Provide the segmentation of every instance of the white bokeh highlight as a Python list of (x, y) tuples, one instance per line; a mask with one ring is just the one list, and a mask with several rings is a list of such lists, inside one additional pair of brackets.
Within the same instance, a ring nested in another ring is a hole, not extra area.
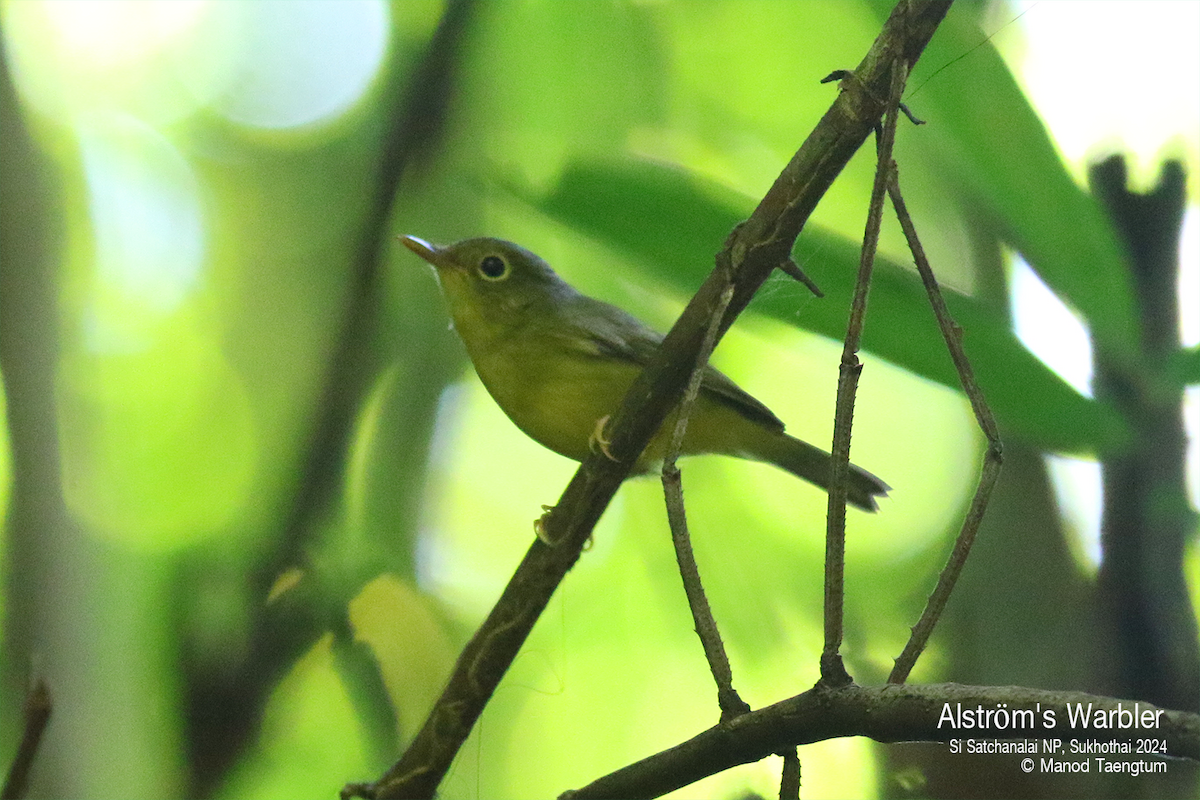
[(1088, 332), (1081, 320), (1054, 293), (1022, 258), (1016, 257), (1013, 262), (1010, 281), (1011, 310), (1014, 328), (1021, 343), (1082, 395), (1092, 397), (1091, 383), (1093, 375), (1093, 366), (1091, 344)]
[(229, 28), (239, 31), (235, 45), (228, 55), (234, 65), (225, 92), (213, 100), (214, 108), (233, 121), (249, 126), (274, 129), (290, 128), (331, 120), (345, 112), (363, 97), (380, 67), (387, 50), (389, 27), (389, 9), (382, 0), (308, 0), (304, 2), (261, 1), (252, 3), (218, 4), (218, 12), (236, 15), (239, 23)]
[(1195, 142), (1200, 132), (1200, 50), (1196, 44), (1200, 25), (1200, 3), (1171, 0), (1114, 0), (1085, 3), (1039, 2), (1024, 0), (1014, 5), (1027, 45), (1020, 68), (1021, 84), (1048, 125), (1067, 160), (1079, 165), (1098, 147), (1115, 145), (1134, 156), (1130, 171), (1140, 185), (1152, 180), (1162, 149), (1171, 143)]
[(81, 121), (78, 127), (81, 155), (94, 248), (92, 300), (84, 321), (85, 345), (94, 352), (126, 352), (139, 350), (144, 343), (136, 332), (147, 322), (173, 313), (200, 283), (205, 255), (205, 229), (199, 185), (191, 166), (168, 139), (148, 125), (125, 115), (104, 115)]

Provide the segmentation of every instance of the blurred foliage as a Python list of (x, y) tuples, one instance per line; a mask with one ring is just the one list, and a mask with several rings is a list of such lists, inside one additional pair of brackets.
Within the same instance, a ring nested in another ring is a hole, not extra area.
[[(5, 169), (44, 174), (45, 230), (22, 229), (0, 250), (0, 270), (38, 269), (12, 254), (25, 235), (45, 249), (55, 296), (17, 313), (57, 325), (57, 361), (27, 366), (52, 392), (5, 373), (6, 420), (17, 403), (47, 410), (55, 436), (7, 426), (0, 500), (21, 489), (19, 436), (62, 483), (49, 502), (70, 525), (35, 513), (5, 530), (0, 754), (13, 751), (22, 687), (30, 671), (45, 674), (56, 697), (55, 719), (33, 779), (37, 795), (332, 797), (345, 781), (373, 779), (419, 727), (458, 651), (529, 545), (532, 520), (559, 495), (575, 466), (530, 442), (503, 417), (471, 374), (429, 274), (389, 241), (368, 299), (355, 294), (353, 273), (394, 99), (420, 64), (444, 5), (398, 0), (391, 3), (305, 4), (306, 14), (274, 29), (245, 2), (73, 7), (8, 1), (0, 19), (19, 104), (2, 108), (34, 137), (35, 159), (0, 140)], [(446, 242), (484, 233), (518, 241), (542, 255), (572, 283), (664, 328), (705, 275), (730, 228), (746, 215), (835, 96), (820, 77), (859, 62), (890, 3), (516, 1), (479, 3), (466, 33), (441, 142), (405, 172), (386, 230)], [(1133, 359), (1135, 321), (1123, 253), (1096, 203), (1071, 178), (1038, 118), (978, 26), (983, 4), (956, 4), (911, 78), (913, 110), (930, 124), (901, 127), (897, 153), (906, 194), (1012, 454), (963, 589), (913, 677), (1093, 689), (1102, 682), (1083, 657), (1095, 646), (1087, 567), (1072, 555), (1038, 452), (1101, 455), (1128, 437), (1127, 421), (1067, 384), (1022, 346), (1009, 326), (1004, 247), (1019, 251), (1114, 357)], [(547, 797), (685, 738), (716, 722), (715, 696), (678, 583), (657, 481), (636, 479), (622, 489), (584, 557), (544, 616), (442, 787), (445, 796)], [(894, 223), (887, 222), (868, 320), (852, 457), (895, 487), (881, 514), (849, 519), (846, 665), (860, 683), (882, 681), (921, 608), (974, 484), (981, 443)], [(702, 458), (683, 465), (696, 552), (742, 695), (756, 708), (808, 688), (818, 675), (824, 495), (765, 465)], [(777, 275), (718, 349), (716, 363), (777, 412), (795, 436), (828, 444), (840, 343), (874, 162), (869, 146), (850, 164), (799, 240), (795, 258), (827, 293), (823, 301)], [(254, 618), (306, 602), (322, 630), (290, 642), (302, 653), (246, 702), (262, 703), (261, 726), (227, 731), (233, 763), (213, 779), (187, 703), (213, 675), (235, 684), (256, 650)], [(253, 126), (227, 112), (259, 91), (279, 100), (325, 89), (320, 69), (288, 81), (287, 59), (345, 48), (340, 5), (384, 23), (381, 60), (351, 105), (292, 127)], [(841, 740), (801, 748), (805, 797), (893, 795), (924, 778), (866, 741)], [(354, 410), (338, 454), (311, 452), (330, 376), (344, 374)], [(680, 794), (714, 796), (776, 793), (777, 762), (734, 769)], [(370, 302), (363, 351), (345, 374), (332, 362), (353, 303)], [(319, 464), (335, 489), (297, 522), (303, 474)], [(3, 184), (0, 215), (15, 220), (28, 199)], [(1181, 382), (1196, 382), (1196, 350), (1179, 356)]]

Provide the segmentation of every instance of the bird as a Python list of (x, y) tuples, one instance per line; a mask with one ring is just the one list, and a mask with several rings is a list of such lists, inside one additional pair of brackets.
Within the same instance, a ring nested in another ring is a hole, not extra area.
[[(558, 276), (542, 258), (512, 242), (490, 237), (469, 238), (443, 247), (408, 234), (399, 241), (434, 268), (452, 320), (478, 376), (493, 399), (516, 426), (541, 445), (568, 458), (581, 462), (596, 448), (606, 449), (603, 427), (664, 337), (615, 305), (581, 294)], [(718, 454), (769, 463), (827, 491), (830, 482), (832, 461), (829, 452), (787, 434), (783, 423), (770, 409), (712, 366), (706, 366), (682, 445), (681, 455)], [(851, 464), (847, 481), (847, 503), (870, 513), (878, 509), (877, 497), (885, 496), (891, 487), (869, 472)], [(630, 474), (652, 473), (664, 460), (677, 412), (672, 413), (644, 449)]]

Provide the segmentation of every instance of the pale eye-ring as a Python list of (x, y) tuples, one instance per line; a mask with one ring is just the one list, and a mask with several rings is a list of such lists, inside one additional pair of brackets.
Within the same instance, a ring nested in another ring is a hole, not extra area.
[(479, 265), (479, 270), (480, 274), (484, 279), (492, 281), (497, 281), (507, 277), (509, 270), (509, 266), (505, 260), (498, 256), (494, 255), (488, 255), (482, 259)]

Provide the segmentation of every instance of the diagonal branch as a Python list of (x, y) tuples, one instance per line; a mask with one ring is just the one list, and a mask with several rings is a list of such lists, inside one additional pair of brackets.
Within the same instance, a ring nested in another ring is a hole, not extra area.
[(535, 541), (486, 620), (459, 656), (448, 685), (406, 753), (377, 783), (347, 785), (343, 796), (390, 797), (431, 797), (490, 697), (561, 580), (577, 560), (593, 528), (641, 452), (679, 400), (698, 359), (711, 311), (732, 275), (733, 295), (717, 336), (726, 331), (774, 269), (787, 260), (802, 227), (834, 179), (880, 121), (885, 107), (877, 98), (888, 96), (892, 66), (898, 58), (910, 66), (917, 60), (951, 3), (901, 0), (854, 75), (746, 222), (736, 228), (717, 257), (717, 266), (684, 311), (641, 376), (635, 382), (612, 418), (610, 451), (616, 460), (594, 453), (580, 467), (553, 511), (545, 518), (545, 535), (554, 546)]

